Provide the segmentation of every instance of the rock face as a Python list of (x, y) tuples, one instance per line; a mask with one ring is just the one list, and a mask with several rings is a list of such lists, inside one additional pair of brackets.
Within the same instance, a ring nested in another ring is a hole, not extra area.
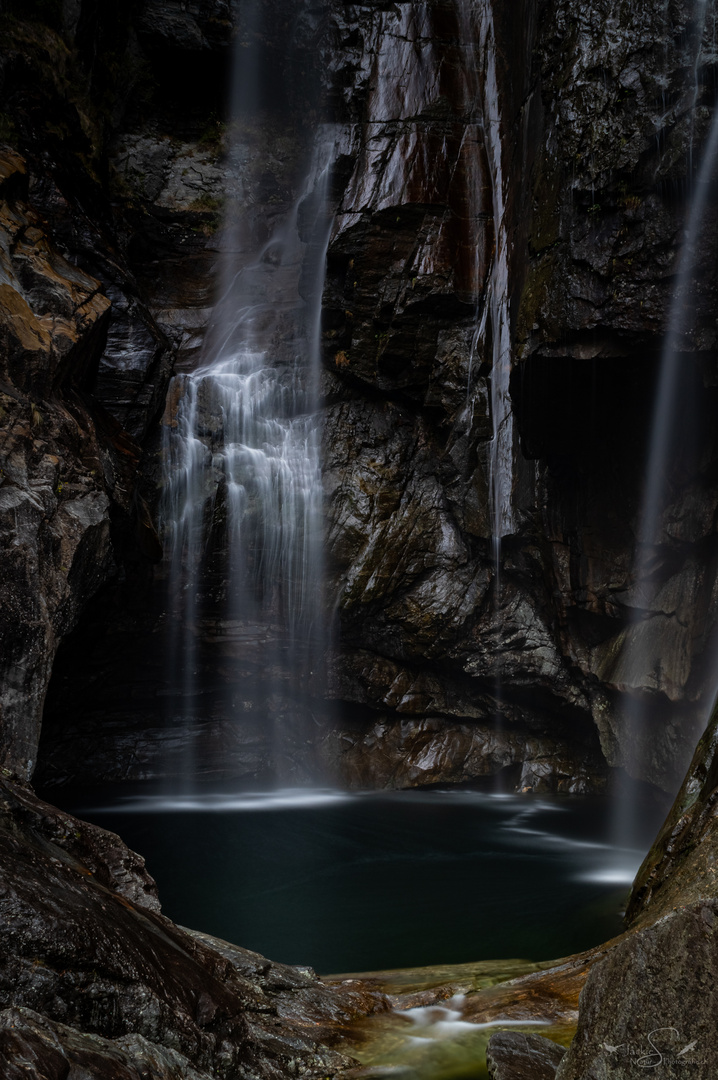
[(90, 97), (101, 89), (92, 70), (81, 66), (66, 38), (40, 20), (3, 15), (3, 87), (5, 136), (13, 142), (0, 152), (0, 259), (2, 263), (0, 354), (3, 430), (0, 513), (6, 571), (2, 583), (0, 724), (3, 767), (26, 779), (35, 766), (45, 694), (58, 644), (74, 625), (91, 596), (117, 572), (122, 536), (138, 530), (151, 550), (154, 529), (136, 500), (141, 440), (164, 397), (169, 369), (169, 348), (143, 302), (117, 247), (111, 212), (99, 180), (103, 147), (103, 122)]
[[(633, 579), (644, 455), (687, 209), (677, 187), (705, 150), (711, 115), (706, 81), (715, 59), (698, 3), (670, 8), (648, 2), (609, 11), (596, 4), (584, 13), (557, 2), (536, 21), (532, 5), (511, 23), (487, 6), (434, 5), (421, 14), (409, 6), (337, 18), (337, 38), (362, 41), (360, 64), (354, 51), (339, 57), (346, 114), (358, 123), (328, 257), (325, 341), (337, 402), (328, 409), (326, 447), (328, 542), (339, 598), (343, 651), (336, 665), (336, 696), (412, 716), (425, 716), (431, 682), (445, 690), (439, 712), (488, 721), (499, 714), (510, 731), (550, 731), (571, 743), (597, 731), (604, 759), (670, 789), (681, 777), (710, 700), (715, 629), (708, 599), (716, 588), (715, 487), (710, 477), (715, 317), (715, 231), (708, 216), (688, 289), (695, 298), (679, 340), (697, 446), (676, 452), (648, 586)], [(510, 401), (503, 397), (495, 340), (502, 324), (495, 310), (498, 269), (508, 278), (511, 333)], [(500, 517), (503, 537), (500, 575), (492, 541)], [(460, 60), (462, 49), (480, 58), (477, 76)], [(465, 262), (456, 234), (469, 239), (474, 261)], [(650, 716), (643, 729), (631, 719), (637, 708)], [(632, 761), (628, 747), (639, 738), (646, 745)], [(502, 229), (511, 254), (501, 263)], [(401, 70), (400, 93), (388, 73)]]
[(202, 1080), (206, 1077), (330, 1076), (350, 1061), (326, 1046), (354, 1015), (385, 1007), (382, 995), (326, 989), (309, 970), (276, 965), (251, 952), (178, 928), (160, 914), (155, 887), (141, 860), (114, 835), (70, 817), (37, 800), (29, 789), (3, 783), (0, 811), (1, 880), (0, 1051), (5, 1076), (47, 1077), (85, 1068), (97, 1077)]
[(316, 748), (329, 776), (339, 777), (345, 787), (352, 789), (399, 789), (437, 784), (466, 783), (504, 772), (508, 783), (523, 792), (556, 791), (575, 794), (591, 791), (595, 784), (595, 775), (578, 750), (572, 754), (560, 740), (507, 732), (498, 732), (478, 723), (454, 723), (441, 716), (423, 718), (381, 719), (367, 731), (365, 722), (330, 730)]
[(626, 914), (629, 925), (640, 926), (660, 918), (686, 904), (713, 901), (718, 889), (718, 825), (717, 814), (718, 792), (718, 712), (714, 711), (711, 722), (699, 743), (686, 777), (659, 835), (636, 876)]
[(138, 456), (130, 440), (106, 416), (101, 434), (83, 390), (88, 370), (96, 361), (106, 338), (110, 302), (97, 281), (67, 262), (51, 244), (39, 217), (27, 203), (27, 178), (24, 160), (8, 149), (0, 158), (0, 253), (3, 275), (0, 296), (2, 319), (2, 364), (3, 462), (0, 508), (5, 567), (2, 589), (2, 693), (0, 699), (3, 767), (29, 777), (36, 761), (45, 691), (59, 638), (71, 628), (85, 603), (113, 568), (109, 531), (110, 491), (126, 506), (129, 498), (128, 472), (122, 456), (136, 466)]
[(688, 1073), (707, 1078), (715, 1072), (717, 1057), (713, 1043), (714, 1023), (711, 1002), (718, 960), (717, 944), (715, 939), (716, 901), (699, 904), (690, 904), (623, 940), (593, 967), (581, 995), (577, 1035), (555, 1074), (558, 1080), (601, 1080), (605, 1077), (634, 1077), (638, 1069), (660, 1069), (660, 1074), (674, 1079)]
[[(714, 648), (715, 536), (715, 215), (707, 212), (685, 293), (690, 299), (678, 339), (694, 437), (673, 455), (649, 583), (637, 580), (634, 559), (651, 412), (687, 220), (686, 186), (707, 147), (712, 118), (712, 4), (647, 1), (609, 9), (596, 0), (583, 12), (556, 0), (539, 12), (528, 0), (510, 17), (487, 1), (312, 8), (266, 0), (252, 17), (232, 5), (147, 2), (109, 14), (88, 3), (67, 6), (55, 32), (15, 19), (3, 79), (32, 182), (30, 204), (47, 220), (60, 256), (96, 279), (111, 307), (81, 350), (84, 388), (122, 426), (126, 480), (97, 483), (119, 570), (64, 648), (46, 710), (45, 780), (89, 776), (151, 776), (166, 769), (157, 747), (198, 730), (202, 775), (258, 778), (272, 772), (274, 736), (258, 716), (239, 670), (253, 665), (252, 646), (237, 646), (221, 602), (228, 574), (217, 529), (203, 594), (210, 612), (197, 633), (209, 691), (186, 709), (164, 659), (167, 607), (154, 524), (161, 472), (157, 426), (171, 361), (190, 369), (202, 354), (221, 254), (261, 249), (298, 195), (303, 136), (322, 116), (341, 129), (332, 196), (335, 215), (324, 289), (325, 494), (328, 568), (338, 627), (329, 666), (329, 703), (313, 699), (302, 724), (278, 697), (267, 709), (290, 732), (287, 771), (295, 781), (312, 776), (312, 759), (343, 783), (390, 784), (464, 781), (510, 767), (522, 788), (596, 789), (615, 765), (668, 789), (676, 787), (705, 718)], [(9, 690), (32, 682), (32, 731), (16, 754), (27, 776), (54, 646), (111, 569), (107, 537), (63, 624), (50, 613), (32, 653), (14, 658)], [(218, 116), (236, 34), (269, 75), (232, 141)], [(69, 155), (41, 117), (69, 115)], [(186, 65), (199, 73), (194, 94), (186, 88)], [(26, 76), (35, 64), (43, 72), (37, 90)], [(89, 105), (101, 92), (109, 104), (102, 114)], [(167, 715), (188, 721), (167, 733)]]

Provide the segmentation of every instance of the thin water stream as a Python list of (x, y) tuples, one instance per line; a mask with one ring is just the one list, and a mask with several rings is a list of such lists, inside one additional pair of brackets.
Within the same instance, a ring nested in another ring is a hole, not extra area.
[[(661, 651), (665, 646), (655, 628), (662, 607), (661, 594), (666, 584), (661, 567), (667, 556), (661, 546), (671, 543), (664, 530), (664, 517), (672, 499), (676, 498), (685, 479), (676, 475), (676, 463), (690, 456), (695, 407), (692, 371), (693, 361), (686, 344), (696, 306), (691, 286), (696, 276), (700, 237), (718, 164), (718, 110), (714, 110), (708, 135), (702, 147), (700, 165), (690, 186), (685, 232), (681, 242), (661, 358), (646, 460), (644, 487), (638, 520), (628, 624), (614, 675), (615, 681), (626, 689), (622, 721), (627, 729), (622, 748), (623, 765), (633, 777), (641, 777), (650, 758), (650, 703), (645, 690), (661, 691)], [(689, 178), (693, 172), (695, 110), (699, 92), (698, 73), (707, 7), (703, 0), (697, 6), (696, 21), (699, 28), (690, 109)], [(617, 804), (615, 830), (618, 843), (629, 842), (638, 827), (637, 811), (627, 786), (625, 799)], [(703, 727), (708, 722), (718, 690), (716, 655), (708, 657), (700, 698), (703, 703)]]

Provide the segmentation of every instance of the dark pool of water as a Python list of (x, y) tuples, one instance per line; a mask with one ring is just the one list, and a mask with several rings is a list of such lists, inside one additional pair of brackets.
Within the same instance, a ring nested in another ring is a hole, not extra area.
[(607, 841), (610, 809), (602, 800), (431, 791), (357, 795), (327, 792), (276, 792), (268, 795), (118, 796), (111, 806), (85, 802), (67, 808), (115, 832), (146, 858), (148, 869), (158, 882), (164, 912), (174, 920), (261, 952), (275, 960), (310, 965), (322, 974), (515, 957), (537, 960), (557, 958), (601, 942), (620, 930), (620, 910), (641, 852), (616, 852)]

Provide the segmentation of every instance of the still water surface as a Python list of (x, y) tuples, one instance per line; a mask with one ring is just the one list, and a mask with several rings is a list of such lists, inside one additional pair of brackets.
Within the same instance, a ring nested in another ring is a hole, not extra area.
[(176, 921), (260, 952), (277, 961), (309, 965), (324, 974), (517, 957), (538, 961), (552, 959), (595, 945), (620, 932), (620, 911), (642, 851), (617, 851), (607, 842), (611, 805), (600, 799), (493, 795), (467, 791), (352, 794), (303, 790), (239, 795), (208, 793), (181, 796), (121, 794), (110, 804), (84, 801), (71, 807), (76, 813), (114, 831), (146, 858), (148, 870), (157, 880), (165, 914)]

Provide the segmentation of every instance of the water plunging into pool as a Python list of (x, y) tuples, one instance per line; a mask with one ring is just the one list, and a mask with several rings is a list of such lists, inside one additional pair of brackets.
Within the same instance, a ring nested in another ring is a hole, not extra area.
[[(510, 286), (509, 269), (509, 237), (506, 217), (507, 183), (504, 167), (504, 125), (496, 62), (495, 31), (492, 4), (484, 6), (479, 42), (482, 65), (483, 131), (491, 180), (494, 234), (494, 251), (488, 280), (479, 334), (491, 358), (490, 387), (490, 405), (492, 432), (489, 454), (489, 513), (494, 576), (493, 589), (494, 618), (498, 621), (501, 617), (502, 591), (502, 540), (513, 532), (515, 527), (512, 501), (514, 458), (513, 412), (509, 389), (512, 359), (509, 301)], [(499, 734), (503, 728), (502, 700), (503, 694), (501, 659), (499, 654), (494, 675), (495, 723)]]
[[(545, 961), (599, 943), (620, 930), (620, 902), (630, 879), (617, 870), (608, 830), (609, 806), (600, 799), (532, 798), (466, 791), (363, 793), (282, 788), (284, 746), (274, 709), (279, 696), (300, 704), (322, 696), (322, 660), (327, 644), (323, 591), (322, 506), (318, 408), (320, 306), (330, 222), (327, 206), (335, 135), (319, 132), (297, 197), (273, 222), (268, 236), (248, 254), (243, 237), (227, 227), (219, 296), (200, 366), (178, 374), (171, 387), (165, 430), (165, 525), (174, 634), (169, 658), (191, 721), (201, 711), (203, 651), (210, 647), (226, 668), (243, 667), (265, 724), (274, 722), (274, 791), (248, 794), (193, 785), (196, 747), (187, 739), (179, 794), (121, 793), (112, 807), (84, 804), (78, 810), (105, 826), (114, 827), (146, 857), (170, 917), (286, 962), (312, 965), (323, 973), (523, 956)], [(492, 437), (489, 451), (488, 502), (496, 619), (501, 617), (502, 541), (516, 529), (512, 502), (514, 435), (509, 383), (511, 366), (508, 183), (491, 5), (458, 2), (457, 7), (467, 58), (464, 116), (480, 117), (493, 201), (494, 242), (485, 283), (478, 253), (481, 169), (478, 124), (465, 139), (476, 256), (466, 292), (475, 304), (474, 348), (490, 366)], [(495, 689), (497, 724), (501, 725), (502, 673), (497, 666)], [(240, 82), (236, 100), (252, 104), (252, 86)]]
[(120, 832), (129, 845), (142, 852), (158, 882), (166, 914), (174, 920), (240, 944), (279, 961), (310, 965), (324, 974), (517, 957), (547, 961), (597, 944), (620, 931), (620, 905), (629, 881), (616, 872), (608, 829), (609, 807), (603, 798), (505, 796), (461, 790), (357, 793), (306, 789), (247, 794), (214, 792), (175, 797), (148, 796), (143, 786), (117, 797), (111, 806), (86, 800), (78, 807), (83, 817)]
[[(695, 302), (691, 295), (700, 238), (718, 160), (718, 110), (715, 110), (702, 153), (699, 169), (692, 184), (685, 231), (681, 246), (661, 358), (646, 460), (644, 490), (638, 519), (629, 622), (617, 667), (617, 681), (627, 687), (623, 717), (627, 733), (621, 762), (630, 775), (640, 778), (650, 757), (650, 701), (638, 687), (651, 685), (660, 666), (660, 643), (652, 632), (652, 618), (659, 606), (661, 547), (665, 540), (663, 517), (671, 499), (672, 468), (692, 439), (694, 401), (690, 359), (682, 342), (689, 328)], [(631, 844), (639, 827), (631, 785), (626, 786), (617, 800), (614, 829), (618, 844)], [(694, 89), (691, 106), (689, 154), (689, 168), (694, 158), (694, 116), (698, 93), (698, 71), (707, 3), (699, 3), (697, 22), (701, 29), (694, 68)], [(706, 666), (706, 684), (702, 689), (704, 727), (708, 720), (718, 691), (716, 656)]]
[[(251, 199), (243, 179), (250, 170), (241, 125), (272, 126), (261, 111), (263, 74), (252, 42), (259, 30), (260, 6), (246, 13), (245, 38), (240, 35), (232, 96), (234, 113), (229, 161), (243, 195), (226, 213), (219, 264), (219, 291), (199, 367), (176, 375), (170, 387), (164, 430), (164, 493), (162, 515), (168, 564), (171, 635), (168, 660), (170, 685), (180, 688), (182, 715), (169, 718), (181, 729), (182, 761), (168, 769), (188, 788), (195, 774), (195, 741), (192, 726), (202, 711), (201, 699), (212, 673), (232, 684), (223, 711), (232, 721), (238, 709), (258, 714), (259, 728), (270, 729), (268, 757), (275, 782), (282, 780), (285, 749), (279, 716), (292, 710), (295, 742), (299, 725), (311, 723), (313, 701), (321, 697), (327, 637), (324, 597), (322, 500), (319, 415), (320, 317), (325, 258), (331, 224), (327, 203), (335, 134), (323, 126), (307, 132), (297, 154), (308, 162), (292, 203), (277, 210), (269, 206), (259, 228), (251, 223)], [(203, 671), (201, 652), (212, 655), (213, 671)]]

